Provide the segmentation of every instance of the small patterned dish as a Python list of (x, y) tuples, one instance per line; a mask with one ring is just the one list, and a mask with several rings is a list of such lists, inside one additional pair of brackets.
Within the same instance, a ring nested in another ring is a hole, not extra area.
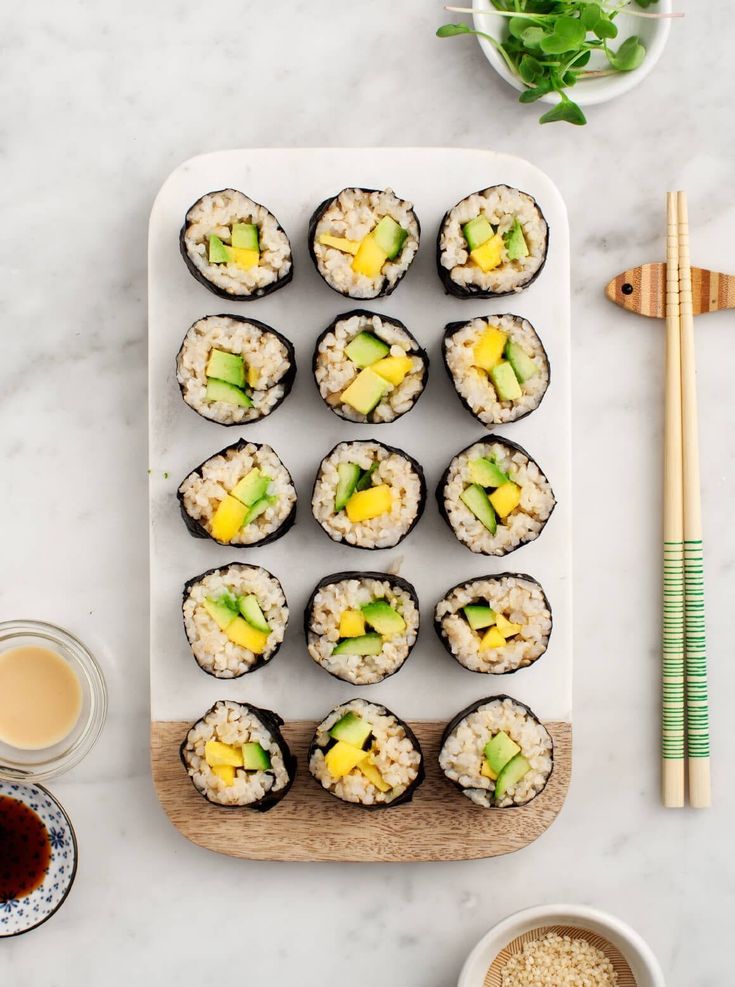
[(52, 917), (66, 899), (76, 876), (78, 856), (77, 842), (72, 824), (64, 809), (48, 791), (40, 786), (21, 785), (11, 782), (0, 780), (0, 795), (19, 801), (36, 813), (47, 830), (50, 848), (50, 860), (41, 884), (29, 894), (19, 898), (0, 898), (0, 938), (17, 936), (37, 927)]

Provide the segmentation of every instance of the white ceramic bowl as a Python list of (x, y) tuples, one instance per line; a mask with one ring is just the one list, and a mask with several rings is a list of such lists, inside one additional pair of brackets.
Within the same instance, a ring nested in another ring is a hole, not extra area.
[[(647, 50), (646, 56), (640, 67), (632, 71), (578, 82), (568, 93), (579, 106), (589, 106), (601, 103), (626, 93), (640, 83), (652, 70), (660, 58), (668, 38), (671, 22), (668, 18), (658, 19), (637, 17), (620, 13), (615, 22), (619, 28), (619, 36), (611, 43), (616, 48), (628, 36), (635, 34), (641, 37)], [(503, 36), (503, 19), (495, 15), (482, 13), (494, 9), (491, 0), (474, 0), (473, 6), (478, 12), (473, 14), (474, 28), (499, 38)], [(486, 57), (498, 74), (517, 90), (522, 92), (527, 87), (509, 68), (494, 46), (484, 38), (477, 38)], [(672, 9), (672, 0), (661, 0), (653, 7), (646, 12), (669, 13)], [(555, 103), (559, 100), (556, 94), (546, 94), (539, 102)], [(603, 63), (595, 64), (591, 60), (590, 67), (603, 67)]]
[(483, 937), (472, 951), (464, 965), (459, 978), (458, 987), (482, 987), (487, 972), (498, 953), (515, 938), (538, 927), (557, 925), (567, 925), (591, 931), (605, 938), (619, 949), (627, 961), (639, 987), (666, 987), (664, 977), (658, 961), (648, 945), (630, 926), (613, 916), (601, 911), (584, 906), (559, 904), (538, 906), (515, 913), (494, 927)]

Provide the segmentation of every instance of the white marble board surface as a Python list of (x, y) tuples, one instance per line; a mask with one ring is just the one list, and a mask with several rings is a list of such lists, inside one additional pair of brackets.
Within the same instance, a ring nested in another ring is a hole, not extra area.
[[(149, 400), (151, 461), (165, 467), (152, 474), (150, 489), (152, 719), (159, 720), (195, 719), (218, 698), (241, 698), (276, 711), (286, 719), (321, 719), (333, 705), (356, 694), (382, 702), (404, 719), (447, 719), (480, 697), (506, 692), (530, 705), (543, 720), (571, 719), (571, 533), (568, 225), (564, 203), (550, 179), (527, 161), (487, 151), (464, 149), (352, 149), (247, 149), (205, 154), (181, 164), (164, 183), (152, 210), (149, 234)], [(450, 321), (505, 311), (529, 318), (542, 338), (551, 366), (551, 386), (537, 411), (521, 421), (492, 430), (525, 446), (548, 476), (558, 501), (540, 538), (503, 558), (482, 557), (461, 546), (439, 515), (433, 491), (452, 455), (489, 432), (460, 406), (440, 357), (443, 326)], [(402, 670), (376, 686), (357, 688), (333, 678), (311, 660), (305, 648), (302, 615), (307, 598), (320, 578), (345, 569), (395, 571), (415, 585), (422, 611), (418, 643)], [(298, 370), (294, 389), (282, 406), (262, 421), (241, 427), (224, 427), (199, 417), (182, 401), (175, 377), (175, 357), (187, 328), (202, 315), (229, 312), (261, 319), (294, 342)], [(310, 367), (316, 337), (337, 315), (358, 306), (400, 318), (429, 352), (431, 364), (426, 392), (408, 415), (393, 423), (376, 426), (347, 423), (330, 412), (318, 394)], [(515, 186), (536, 197), (550, 227), (548, 262), (537, 280), (523, 292), (491, 300), (459, 300), (446, 295), (435, 270), (435, 235), (444, 212), (469, 193), (500, 182)], [(340, 440), (373, 437), (406, 450), (424, 467), (427, 484), (426, 510), (413, 532), (393, 550), (366, 551), (333, 543), (315, 522), (310, 511), (311, 488), (319, 461)], [(415, 262), (392, 296), (358, 302), (335, 294), (318, 276), (307, 253), (307, 223), (315, 206), (347, 185), (393, 189), (413, 203), (423, 229)], [(218, 680), (204, 673), (193, 659), (181, 625), (182, 583), (209, 568), (233, 561), (261, 563), (281, 580), (290, 606), (290, 621), (283, 648), (264, 668), (235, 680)], [(241, 437), (272, 445), (293, 476), (299, 499), (295, 528), (271, 545), (238, 550), (190, 536), (179, 513), (175, 486), (198, 464)], [(291, 239), (295, 272), (293, 282), (264, 299), (241, 303), (218, 298), (191, 277), (179, 253), (178, 234), (187, 208), (204, 193), (225, 187), (237, 188), (272, 209)], [(528, 573), (542, 582), (555, 620), (548, 652), (531, 667), (503, 677), (467, 672), (445, 653), (432, 627), (433, 604), (453, 585), (470, 577), (507, 571)]]

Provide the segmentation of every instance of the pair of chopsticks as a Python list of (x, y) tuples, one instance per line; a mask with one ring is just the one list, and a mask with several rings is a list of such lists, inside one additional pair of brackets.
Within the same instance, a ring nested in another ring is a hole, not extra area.
[(665, 807), (682, 807), (685, 801), (685, 750), (688, 767), (689, 801), (693, 807), (703, 808), (711, 805), (708, 695), (704, 608), (702, 531), (692, 294), (687, 202), (685, 192), (667, 194), (666, 279), (666, 326), (664, 484), (662, 681), (662, 794)]

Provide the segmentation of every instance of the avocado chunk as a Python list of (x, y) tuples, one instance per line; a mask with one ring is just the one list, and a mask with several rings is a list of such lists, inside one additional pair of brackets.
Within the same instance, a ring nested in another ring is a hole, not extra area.
[(384, 216), (378, 223), (374, 229), (372, 234), (377, 244), (386, 255), (389, 260), (397, 257), (408, 235), (408, 231), (403, 228), (390, 216)]
[(522, 397), (522, 390), (516, 376), (510, 363), (506, 361), (500, 361), (490, 372), (490, 376), (499, 398), (503, 401), (511, 401), (516, 400)]
[(270, 756), (266, 750), (257, 742), (247, 742), (242, 745), (242, 753), (243, 767), (247, 771), (267, 770), (271, 768), (271, 761)]
[(484, 215), (480, 215), (466, 223), (463, 227), (463, 232), (471, 251), (476, 249), (494, 236), (494, 231), (492, 226)]
[(519, 219), (515, 216), (513, 224), (509, 230), (503, 234), (507, 257), (511, 261), (521, 259), (529, 255), (529, 251)]
[(470, 478), (472, 482), (486, 488), (495, 488), (500, 486), (509, 481), (508, 475), (501, 470), (495, 463), (485, 457), (470, 461), (469, 465), (470, 473)]
[(372, 477), (378, 466), (378, 462), (373, 462), (367, 470), (363, 470), (355, 488), (357, 492), (365, 490), (372, 486)]
[(231, 243), (234, 248), (240, 248), (259, 251), (259, 237), (257, 225), (252, 224), (236, 223), (232, 225)]
[(382, 636), (378, 633), (369, 633), (358, 637), (345, 639), (336, 645), (332, 653), (334, 655), (340, 655), (344, 654), (360, 656), (379, 655), (383, 646)]
[(277, 502), (277, 497), (266, 495), (257, 500), (249, 509), (242, 526), (248, 525), (267, 510), (267, 508)]
[(368, 367), (362, 369), (341, 395), (342, 402), (350, 406), (363, 415), (368, 415), (380, 402), (385, 394), (391, 389), (391, 385), (383, 378)]
[(245, 391), (223, 380), (219, 380), (212, 377), (207, 379), (205, 398), (208, 402), (220, 402), (245, 408), (252, 408), (252, 401)]
[(263, 475), (257, 466), (244, 476), (240, 479), (234, 488), (230, 491), (230, 495), (237, 499), (246, 506), (250, 507), (253, 505), (265, 495), (270, 481), (270, 477)]
[(463, 608), (463, 612), (470, 626), (474, 630), (480, 630), (493, 625), (496, 621), (496, 615), (494, 610), (488, 605), (468, 605)]
[(210, 353), (205, 372), (207, 377), (227, 382), (242, 389), (246, 383), (244, 360), (243, 356), (214, 348)]
[(367, 623), (377, 631), (380, 635), (388, 637), (402, 633), (406, 628), (406, 623), (402, 616), (384, 600), (379, 599), (360, 607)]
[(210, 264), (221, 263), (228, 263), (230, 259), (228, 248), (218, 236), (213, 234), (209, 235), (208, 260)]
[(477, 484), (472, 484), (465, 489), (461, 495), (461, 499), (478, 520), (489, 530), (491, 534), (495, 534), (497, 526), (497, 521), (494, 509), (490, 502), (486, 492), (482, 487)]
[(238, 603), (240, 613), (249, 624), (258, 630), (268, 634), (270, 627), (263, 613), (256, 596), (253, 593), (239, 598)]
[(508, 789), (519, 782), (528, 772), (531, 768), (530, 763), (522, 754), (518, 753), (507, 763), (499, 773), (495, 788), (495, 797), (499, 802), (504, 797)]
[(512, 367), (516, 377), (520, 383), (524, 383), (538, 373), (539, 368), (535, 361), (524, 351), (520, 345), (508, 339), (505, 350), (505, 355), (508, 362)]
[(353, 746), (362, 749), (370, 737), (372, 732), (371, 724), (355, 713), (350, 711), (334, 724), (328, 733), (334, 740), (340, 740)]
[(366, 332), (359, 332), (345, 348), (345, 352), (349, 359), (360, 368), (367, 367), (388, 355), (390, 351), (389, 346), (372, 333)]
[(219, 600), (211, 597), (206, 597), (202, 604), (205, 609), (215, 621), (221, 630), (225, 630), (237, 616), (236, 612), (220, 599)]
[(487, 743), (484, 749), (484, 756), (490, 768), (496, 776), (499, 776), (506, 764), (521, 751), (520, 746), (513, 741), (504, 731), (500, 731)]
[(339, 511), (343, 509), (355, 490), (357, 484), (361, 473), (361, 469), (357, 464), (349, 463), (340, 463), (338, 466), (338, 481), (335, 496), (335, 511)]

